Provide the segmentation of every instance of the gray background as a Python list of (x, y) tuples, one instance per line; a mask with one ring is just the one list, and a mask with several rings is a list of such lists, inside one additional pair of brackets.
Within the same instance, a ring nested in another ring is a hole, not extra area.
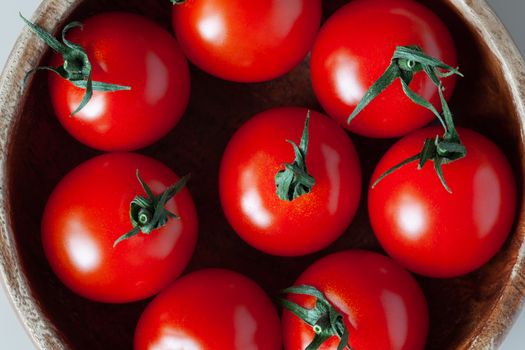
[[(18, 11), (29, 17), (41, 1), (35, 0), (20, 0), (16, 1), (2, 0), (0, 4), (0, 66), (3, 66), (16, 39), (22, 27), (22, 23), (18, 16)], [(0, 329), (1, 349), (18, 350), (33, 349), (34, 347), (24, 330), (2, 289), (0, 293)], [(525, 53), (525, 0), (488, 0), (496, 12), (512, 34), (522, 53)], [(525, 310), (521, 315), (501, 347), (500, 350), (520, 350), (525, 349)]]

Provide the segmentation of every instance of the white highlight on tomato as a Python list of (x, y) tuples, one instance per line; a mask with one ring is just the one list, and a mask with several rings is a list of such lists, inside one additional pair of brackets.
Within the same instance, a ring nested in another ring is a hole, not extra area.
[(425, 216), (425, 211), (423, 207), (418, 203), (410, 199), (410, 197), (402, 199), (400, 206), (398, 210), (398, 224), (401, 230), (411, 235), (411, 239), (417, 240), (424, 230), (426, 225)]
[(169, 71), (165, 64), (155, 52), (149, 51), (146, 56), (146, 72), (147, 80), (145, 86), (145, 99), (149, 105), (156, 105), (166, 94), (169, 84)]
[(213, 14), (215, 15), (209, 15), (205, 17), (197, 24), (197, 28), (201, 36), (207, 41), (219, 44), (223, 42), (226, 36), (224, 23), (223, 18), (219, 15)]
[(390, 339), (392, 345), (392, 349), (396, 350), (404, 347), (408, 334), (408, 325), (409, 321), (405, 303), (401, 297), (397, 293), (387, 290), (383, 290), (381, 294), (381, 302), (385, 311), (384, 313), (386, 318), (387, 326)]
[(328, 178), (331, 185), (330, 190), (328, 204), (328, 210), (330, 214), (335, 214), (339, 205), (339, 196), (341, 193), (340, 189), (341, 185), (341, 181), (339, 168), (341, 161), (341, 159), (337, 151), (332, 148), (329, 145), (323, 144), (321, 146), (321, 151), (325, 158), (325, 166), (327, 170)]
[(366, 92), (366, 89), (359, 80), (359, 65), (347, 56), (346, 49), (342, 48), (330, 54), (332, 55), (328, 59), (326, 64), (330, 66), (337, 67), (337, 69), (333, 71), (333, 75), (331, 78), (335, 84), (338, 97), (344, 102), (351, 105), (359, 103), (359, 102)]
[(75, 264), (79, 270), (88, 273), (96, 269), (99, 265), (101, 261), (100, 257), (99, 248), (95, 242), (90, 239), (90, 233), (86, 232), (84, 227), (80, 222), (73, 219), (69, 221), (67, 230), (68, 234), (66, 239), (67, 251), (69, 255), (69, 259)]
[(247, 192), (243, 194), (241, 201), (242, 210), (251, 220), (254, 223), (258, 226), (262, 228), (266, 228), (270, 226), (272, 221), (270, 213), (264, 208), (261, 197), (258, 191), (254, 189), (252, 189)]
[(242, 187), (245, 190), (242, 195), (241, 202), (241, 208), (245, 215), (250, 218), (250, 221), (261, 228), (268, 228), (272, 223), (272, 217), (269, 211), (264, 206), (260, 194), (252, 183), (253, 175), (252, 171), (245, 171), (242, 175), (241, 181)]
[[(94, 121), (98, 119), (102, 116), (106, 109), (107, 100), (105, 94), (107, 94), (106, 92), (94, 91), (90, 100), (79, 112), (74, 115), (74, 119), (75, 118), (86, 121)], [(80, 95), (70, 94), (68, 103), (71, 110), (72, 111), (76, 109), (80, 103), (83, 96), (82, 94)], [(102, 123), (96, 123), (97, 131), (101, 132), (105, 132), (109, 129), (110, 125)]]
[[(165, 259), (173, 252), (175, 248), (174, 248), (181, 236), (182, 228), (176, 226), (181, 226), (181, 220), (176, 220), (170, 219), (166, 225), (170, 225), (169, 230), (161, 232), (158, 230), (153, 230), (149, 236), (148, 255), (156, 258), (160, 260)], [(140, 264), (138, 260), (136, 264)]]
[(473, 221), (477, 226), (477, 230), (479, 233), (479, 237), (482, 238), (491, 232), (498, 218), (501, 205), (501, 189), (499, 185), (498, 176), (491, 167), (483, 167), (476, 172), (473, 178), (473, 193), (474, 195), (472, 209), (473, 207)]
[(151, 350), (203, 350), (204, 348), (198, 343), (193, 339), (180, 330), (168, 329), (164, 328), (162, 332), (163, 333), (159, 340), (155, 343), (151, 345)]
[(97, 62), (99, 66), (103, 72), (107, 73), (109, 68), (106, 62), (104, 61), (101, 61)]
[(275, 20), (275, 24), (269, 26), (278, 37), (284, 38), (288, 36), (303, 10), (303, 0), (287, 0), (285, 1), (273, 1), (269, 2), (273, 5), (271, 16), (270, 14), (269, 17)]
[(255, 343), (255, 336), (257, 329), (257, 323), (255, 319), (251, 314), (249, 310), (244, 306), (237, 306), (234, 312), (235, 342), (235, 349), (252, 350), (262, 350), (264, 349), (259, 349)]
[[(349, 323), (352, 328), (357, 329), (359, 325), (356, 320), (356, 316), (352, 307), (352, 306), (345, 302), (343, 297), (336, 292), (332, 293), (330, 290), (324, 293), (326, 297), (335, 308), (340, 311)], [(312, 340), (310, 338), (306, 345)], [(348, 330), (351, 334), (352, 329)], [(359, 313), (357, 309), (355, 312)]]

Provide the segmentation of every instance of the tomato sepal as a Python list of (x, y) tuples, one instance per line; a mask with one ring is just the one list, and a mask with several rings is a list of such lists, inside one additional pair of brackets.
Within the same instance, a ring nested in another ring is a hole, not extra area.
[(189, 174), (183, 177), (167, 189), (159, 196), (155, 195), (147, 184), (141, 179), (138, 168), (135, 175), (146, 193), (146, 197), (138, 195), (130, 202), (130, 220), (133, 226), (132, 230), (121, 236), (115, 241), (113, 247), (116, 247), (119, 243), (140, 233), (149, 234), (154, 230), (164, 226), (170, 218), (175, 220), (179, 217), (165, 208), (166, 203), (180, 191), (185, 187), (190, 178)]
[(294, 286), (284, 289), (282, 293), (305, 295), (316, 298), (316, 302), (315, 307), (308, 309), (286, 299), (280, 299), (280, 304), (310, 326), (311, 326), (315, 334), (311, 343), (307, 346), (305, 350), (315, 350), (319, 349), (321, 345), (331, 337), (336, 336), (340, 339), (337, 350), (342, 350), (347, 349), (352, 350), (349, 344), (349, 332), (343, 321), (343, 315), (335, 309), (335, 308), (327, 299), (323, 293), (313, 286), (304, 285)]
[(309, 135), (308, 131), (310, 116), (310, 111), (308, 111), (306, 117), (303, 131), (299, 147), (294, 141), (288, 140), (286, 141), (291, 144), (294, 150), (295, 158), (294, 163), (284, 163), (283, 165), (286, 169), (281, 170), (275, 175), (276, 193), (281, 200), (290, 201), (310, 192), (315, 183), (315, 179), (308, 172), (306, 164), (306, 157), (308, 149)]
[(64, 61), (63, 65), (56, 67), (42, 66), (34, 68), (27, 72), (24, 78), (24, 84), (29, 76), (39, 70), (47, 70), (55, 73), (78, 87), (86, 90), (81, 102), (70, 116), (72, 116), (84, 108), (90, 100), (94, 91), (110, 92), (126, 90), (131, 90), (130, 86), (106, 83), (92, 80), (92, 67), (88, 57), (85, 51), (82, 47), (67, 40), (66, 35), (69, 30), (77, 27), (82, 28), (82, 23), (74, 21), (68, 24), (62, 29), (62, 39), (63, 43), (61, 43), (49, 33), (39, 26), (26, 19), (20, 12), (20, 16), (30, 29), (52, 49), (62, 55)]
[(425, 140), (424, 145), (421, 152), (402, 161), (385, 172), (370, 186), (373, 188), (386, 177), (411, 162), (418, 161), (418, 170), (422, 169), (425, 164), (430, 160), (433, 160), (435, 171), (446, 191), (452, 193), (451, 189), (448, 185), (443, 174), (442, 165), (445, 164), (450, 163), (466, 156), (466, 148), (462, 145), (460, 141), (449, 141), (446, 136), (440, 138), (437, 134), (435, 138), (429, 138)]
[[(372, 189), (387, 176), (413, 161), (419, 161), (418, 169), (422, 168), (429, 160), (433, 161), (435, 171), (446, 192), (453, 193), (447, 184), (443, 174), (442, 165), (466, 157), (466, 149), (462, 144), (454, 125), (453, 116), (443, 93), (444, 87), (440, 79), (455, 75), (464, 76), (458, 69), (448, 65), (437, 59), (427, 55), (417, 46), (397, 46), (390, 64), (383, 75), (369, 88), (346, 122), (350, 123), (367, 105), (396, 80), (399, 78), (404, 93), (411, 101), (431, 111), (441, 123), (445, 131), (443, 137), (438, 135), (434, 138), (425, 139), (421, 152), (402, 161), (385, 172), (372, 184)], [(413, 91), (409, 86), (415, 74), (423, 71), (437, 87), (442, 109), (442, 114), (428, 101)]]
[(411, 82), (414, 74), (423, 71), (428, 75), (441, 92), (443, 86), (439, 78), (449, 77), (454, 74), (463, 77), (463, 75), (458, 68), (452, 67), (437, 59), (423, 53), (423, 50), (417, 46), (398, 46), (394, 52), (391, 63), (380, 78), (369, 88), (361, 100), (347, 120), (348, 124), (373, 100), (382, 92), (399, 78), (404, 92), (413, 102), (422, 106), (428, 109), (435, 115), (446, 129), (446, 125), (440, 114), (432, 104), (409, 88)]

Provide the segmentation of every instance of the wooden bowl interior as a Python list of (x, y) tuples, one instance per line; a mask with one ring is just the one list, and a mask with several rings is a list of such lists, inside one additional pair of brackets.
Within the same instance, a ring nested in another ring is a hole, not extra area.
[[(285, 76), (272, 82), (246, 85), (222, 81), (191, 67), (192, 85), (190, 105), (181, 123), (162, 140), (139, 152), (160, 160), (180, 175), (191, 171), (193, 178), (189, 187), (197, 206), (200, 219), (200, 236), (197, 248), (187, 271), (208, 267), (222, 267), (240, 272), (254, 279), (272, 296), (276, 296), (279, 290), (290, 285), (303, 270), (316, 259), (331, 252), (352, 248), (358, 248), (381, 251), (370, 227), (366, 207), (366, 190), (371, 173), (379, 158), (395, 140), (374, 140), (351, 135), (359, 153), (364, 173), (363, 196), (356, 218), (341, 239), (321, 252), (301, 258), (282, 258), (265, 255), (243, 243), (233, 231), (221, 212), (217, 187), (217, 175), (222, 153), (230, 137), (239, 126), (254, 114), (272, 107), (294, 105), (321, 110), (310, 86), (308, 59), (301, 65)], [(44, 256), (40, 236), (40, 221), (47, 198), (60, 179), (75, 166), (99, 153), (80, 144), (65, 132), (54, 115), (47, 90), (47, 74), (38, 72), (32, 81), (9, 148), (8, 171), (11, 217), (17, 248), (22, 260), (21, 268), (29, 281), (31, 292), (62, 337), (66, 346), (75, 349), (131, 349), (135, 325), (148, 300), (131, 304), (113, 305), (91, 302), (72, 293), (55, 277)], [(521, 162), (523, 151), (520, 135), (521, 125), (513, 108), (511, 93), (503, 77), (502, 70), (493, 54), (477, 32), (463, 22), (461, 17), (446, 1), (421, 1), (439, 14), (454, 35), (459, 53), (460, 67), (466, 78), (459, 80), (451, 105), (459, 124), (479, 131), (501, 146), (514, 168), (518, 184), (523, 182)], [(474, 273), (455, 279), (439, 280), (417, 277), (429, 301), (431, 325), (427, 348), (443, 350), (468, 347), (489, 313), (496, 304), (509, 277), (517, 255), (517, 231), (515, 228), (503, 249), (490, 263)], [(139, 13), (153, 19), (171, 32), (169, 1), (111, 0), (89, 0), (82, 3), (64, 23), (85, 18), (102, 11), (121, 10)], [(325, 18), (347, 0), (323, 1)], [(522, 197), (521, 185), (517, 196)]]

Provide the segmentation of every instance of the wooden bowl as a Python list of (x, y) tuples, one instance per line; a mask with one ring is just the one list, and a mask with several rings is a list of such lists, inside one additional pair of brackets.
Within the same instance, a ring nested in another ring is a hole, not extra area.
[[(44, 205), (52, 189), (69, 170), (98, 153), (74, 141), (62, 128), (54, 115), (47, 90), (47, 74), (36, 74), (25, 87), (21, 83), (26, 71), (44, 62), (49, 51), (38, 38), (25, 29), (18, 40), (1, 77), (0, 88), (0, 174), (2, 178), (0, 220), (0, 257), (2, 277), (12, 300), (27, 330), (40, 349), (130, 349), (135, 325), (148, 300), (126, 305), (100, 304), (83, 299), (66, 289), (53, 274), (44, 256), (40, 236), (40, 223)], [(502, 25), (483, 0), (427, 0), (422, 2), (442, 17), (454, 35), (459, 53), (460, 66), (466, 77), (460, 80), (451, 103), (459, 124), (480, 131), (500, 145), (511, 161), (518, 183), (519, 207), (513, 230), (501, 251), (486, 266), (462, 278), (440, 280), (417, 277), (429, 301), (431, 324), (427, 349), (488, 349), (497, 347), (519, 311), (525, 290), (525, 217), (522, 211), (524, 174), (525, 66), (515, 46)], [(192, 67), (192, 94), (189, 108), (181, 123), (161, 141), (140, 152), (161, 160), (178, 173), (192, 172), (193, 180), (189, 186), (198, 207), (201, 227), (198, 247), (187, 271), (208, 267), (223, 267), (238, 271), (253, 278), (271, 295), (290, 284), (306, 266), (327, 253), (349, 248), (360, 248), (381, 251), (369, 225), (366, 209), (366, 197), (362, 201), (357, 216), (346, 234), (334, 244), (317, 254), (293, 259), (267, 256), (244, 244), (232, 231), (221, 212), (217, 189), (217, 174), (222, 152), (233, 132), (253, 114), (273, 106), (298, 105), (320, 110), (310, 85), (308, 59), (286, 76), (268, 83), (246, 85), (221, 81)], [(57, 32), (67, 21), (78, 20), (102, 11), (122, 10), (140, 13), (156, 21), (170, 31), (170, 6), (168, 0), (45, 0), (32, 19), (50, 31)], [(361, 157), (366, 188), (373, 166), (394, 140), (375, 140), (352, 136)], [(323, 1), (325, 18), (347, 0)]]

